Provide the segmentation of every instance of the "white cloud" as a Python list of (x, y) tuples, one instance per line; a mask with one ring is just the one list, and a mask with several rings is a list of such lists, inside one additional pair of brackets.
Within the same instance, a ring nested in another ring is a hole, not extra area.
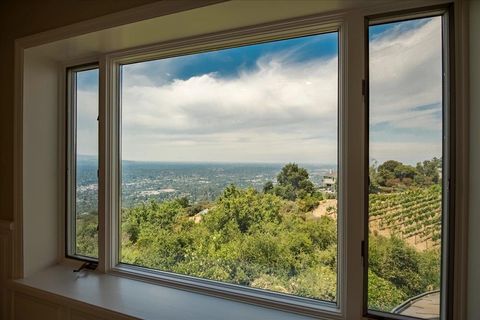
[(130, 159), (201, 161), (264, 161), (269, 162), (288, 161), (332, 163), (336, 162), (335, 140), (337, 123), (337, 59), (318, 59), (303, 63), (289, 62), (288, 58), (273, 57), (260, 59), (256, 69), (242, 72), (237, 78), (222, 78), (213, 73), (156, 86), (133, 85), (125, 87), (123, 93), (123, 158)]
[(98, 112), (98, 91), (96, 90), (91, 91), (85, 90), (78, 90), (77, 95), (77, 153), (85, 155), (98, 155), (98, 126), (97, 122)]
[(441, 134), (442, 126), (441, 108), (442, 104), (442, 52), (441, 17), (436, 17), (421, 26), (407, 30), (400, 28), (394, 28), (375, 38), (370, 44), (370, 104), (371, 122), (375, 129), (371, 133), (370, 156), (380, 161), (391, 159), (410, 163), (441, 156), (442, 148), (442, 138)]
[[(185, 63), (193, 63), (200, 56), (192, 56), (161, 60), (152, 69), (146, 64), (126, 65), (124, 72), (122, 111), (123, 129), (122, 158), (132, 160), (274, 162), (294, 161), (298, 162), (335, 163), (337, 159), (337, 58), (317, 59), (301, 62), (295, 59), (296, 50), (287, 50), (259, 57), (256, 68), (241, 72), (235, 76), (222, 77), (217, 73), (204, 74), (186, 79), (171, 79)], [(441, 18), (434, 18), (429, 22), (411, 30), (391, 29), (370, 42), (371, 117), (372, 129), (371, 156), (379, 160), (395, 159), (411, 163), (441, 155), (441, 122), (439, 113), (442, 95), (441, 70)], [(79, 127), (79, 151), (91, 154), (96, 147), (93, 116), (96, 95), (85, 93), (81, 97), (90, 108), (79, 121), (91, 122)]]
[(429, 128), (437, 130), (441, 128), (441, 124), (435, 112), (429, 111), (415, 111), (414, 107), (429, 105), (441, 106), (442, 92), (442, 59), (441, 18), (437, 16), (422, 26), (406, 31), (396, 28), (370, 42), (370, 89), (372, 124), (387, 122), (393, 127), (400, 128)]

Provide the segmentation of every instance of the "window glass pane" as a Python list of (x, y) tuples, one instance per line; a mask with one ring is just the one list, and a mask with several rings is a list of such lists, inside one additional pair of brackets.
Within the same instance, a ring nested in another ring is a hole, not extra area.
[(121, 262), (192, 276), (321, 300), (336, 301), (337, 212), (338, 33), (330, 33), (122, 66), (122, 134), (121, 150), (122, 165)]
[(440, 310), (441, 242), (442, 192), (442, 43), (442, 17), (433, 17), (369, 26), (370, 119), (370, 162), (368, 307), (374, 310), (429, 319), (438, 319)]
[(97, 175), (98, 163), (98, 69), (75, 72), (76, 94), (76, 150), (75, 215), (76, 229), (75, 254), (78, 255), (98, 258), (98, 179)]

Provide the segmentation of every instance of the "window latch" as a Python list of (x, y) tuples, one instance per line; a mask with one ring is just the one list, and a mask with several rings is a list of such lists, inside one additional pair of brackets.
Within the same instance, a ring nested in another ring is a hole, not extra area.
[(91, 262), (90, 261), (83, 263), (78, 269), (74, 269), (73, 272), (76, 273), (81, 272), (83, 270), (96, 270), (97, 266), (98, 268), (98, 263), (96, 262)]

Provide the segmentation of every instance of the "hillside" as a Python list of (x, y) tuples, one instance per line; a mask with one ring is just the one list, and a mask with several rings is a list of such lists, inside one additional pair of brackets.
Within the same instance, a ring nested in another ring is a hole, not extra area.
[[(423, 251), (440, 245), (441, 229), (441, 189), (439, 185), (435, 185), (427, 188), (414, 188), (404, 191), (400, 191), (389, 193), (384, 193), (370, 194), (369, 199), (370, 230), (374, 235), (389, 236), (394, 235), (402, 239), (419, 250)], [(336, 219), (337, 215), (337, 199), (327, 199), (320, 201), (318, 206), (309, 214), (314, 218), (319, 218), (323, 216), (327, 216)]]

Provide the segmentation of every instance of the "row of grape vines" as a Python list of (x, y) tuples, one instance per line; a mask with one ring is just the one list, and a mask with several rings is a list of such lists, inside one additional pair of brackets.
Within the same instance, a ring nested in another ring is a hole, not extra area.
[(429, 242), (436, 246), (440, 244), (441, 230), (441, 222), (442, 192), (440, 186), (436, 185), (428, 188), (415, 188), (400, 192), (372, 194), (369, 197), (369, 214), (371, 226), (373, 222), (380, 230), (387, 230), (391, 233), (406, 239), (415, 237), (420, 242)]

